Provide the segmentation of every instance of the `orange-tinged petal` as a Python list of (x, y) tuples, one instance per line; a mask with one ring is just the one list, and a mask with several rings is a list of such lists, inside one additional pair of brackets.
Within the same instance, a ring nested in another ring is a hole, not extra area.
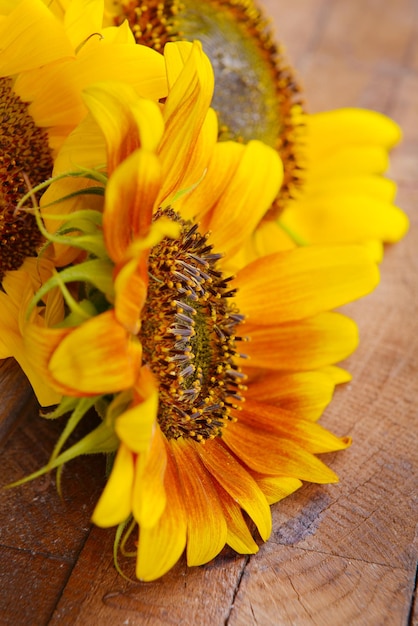
[(164, 486), (167, 500), (165, 509), (157, 524), (149, 528), (141, 528), (137, 554), (136, 576), (141, 580), (148, 581), (154, 580), (165, 574), (179, 559), (186, 545), (187, 520), (186, 513), (186, 504), (183, 499), (177, 468), (167, 445), (167, 466), (164, 478)]
[(255, 523), (263, 540), (265, 540), (270, 536), (271, 530), (271, 516), (268, 504), (263, 494), (258, 488), (255, 482), (245, 469), (243, 468), (220, 442), (216, 438), (215, 440), (206, 442), (204, 446), (197, 444), (195, 447), (206, 468), (225, 490), (241, 508), (245, 510)]
[(245, 346), (245, 353), (250, 359), (249, 363), (251, 367), (269, 368), (273, 370), (292, 371), (299, 371), (319, 368), (342, 360), (351, 354), (356, 348), (358, 344), (358, 332), (357, 325), (349, 318), (337, 313), (325, 312), (310, 318), (291, 323), (274, 326), (254, 326), (244, 323), (239, 332), (251, 339)]
[(116, 318), (127, 330), (133, 334), (137, 334), (140, 328), (140, 314), (147, 296), (148, 281), (148, 277), (144, 270), (146, 270), (147, 255), (145, 253), (138, 258), (134, 258), (127, 262), (118, 272), (114, 280), (115, 292), (115, 312)]
[(222, 508), (217, 493), (213, 484), (211, 476), (202, 464), (194, 448), (189, 442), (182, 439), (170, 441), (175, 458), (179, 473), (187, 518), (187, 565), (201, 565), (208, 562), (217, 555), (226, 543), (227, 527)]
[(360, 246), (337, 246), (300, 248), (263, 257), (252, 263), (238, 273), (235, 284), (239, 289), (236, 299), (239, 308), (252, 324), (273, 325), (304, 318), (345, 304), (370, 292), (378, 283), (379, 273), (376, 265), (371, 261), (367, 250)]
[(238, 422), (231, 427), (224, 430), (223, 439), (227, 446), (251, 469), (266, 474), (287, 476), (319, 484), (337, 482), (338, 478), (333, 471), (312, 454), (290, 439), (279, 439), (266, 432), (249, 428), (245, 425)]
[(335, 385), (333, 378), (323, 371), (313, 371), (311, 372), (299, 372), (288, 374), (268, 373), (250, 384), (246, 393), (247, 398), (253, 400), (279, 406), (284, 409), (295, 413), (304, 419), (315, 420), (319, 418), (330, 401), (332, 397)]
[(16, 4), (16, 8), (6, 17), (2, 17), (0, 21), (0, 38), (1, 44), (0, 67), (0, 76), (12, 75), (22, 72), (68, 57), (74, 56), (74, 51), (66, 35), (63, 24), (55, 17), (41, 0), (24, 0)]
[(241, 412), (237, 429), (243, 428), (248, 431), (257, 430), (263, 434), (269, 434), (271, 438), (280, 444), (280, 440), (288, 441), (292, 440), (312, 454), (322, 453), (346, 449), (351, 442), (347, 437), (339, 438), (318, 424), (308, 420), (304, 420), (295, 414), (278, 407), (251, 400), (247, 400)]
[(132, 493), (134, 481), (134, 456), (128, 447), (121, 443), (116, 455), (110, 476), (109, 477), (93, 513), (92, 520), (95, 524), (101, 527), (108, 527), (116, 525), (126, 520), (132, 511)]
[(150, 228), (154, 203), (161, 184), (161, 167), (156, 155), (143, 149), (137, 149), (115, 169), (107, 184), (103, 220), (104, 237), (109, 256), (117, 263), (124, 259), (127, 248), (134, 239), (146, 236)]
[(49, 369), (50, 360), (55, 351), (60, 345), (62, 341), (72, 333), (72, 328), (63, 328), (55, 329), (45, 328), (34, 323), (28, 323), (23, 336), (24, 342), (24, 349), (33, 368), (38, 371), (53, 388), (60, 393), (69, 394), (73, 388), (62, 384), (58, 381), (57, 382)]
[[(196, 149), (199, 145), (198, 138), (204, 124), (212, 98), (214, 80), (212, 68), (208, 58), (204, 54), (199, 41), (189, 45), (190, 51), (183, 69), (172, 86), (164, 106), (163, 112), (165, 124), (165, 132), (159, 148), (159, 153), (163, 164), (164, 186), (159, 202), (164, 198), (170, 198), (176, 192), (185, 189), (188, 185), (197, 183), (205, 171), (196, 171), (193, 164)], [(168, 67), (171, 61), (171, 54), (179, 44), (170, 43), (165, 46), (165, 56)], [(191, 172), (189, 166), (186, 169), (185, 164), (191, 164), (194, 173), (190, 181)]]
[(240, 507), (226, 491), (218, 484), (216, 486), (222, 506), (228, 529), (227, 534), (227, 544), (239, 554), (253, 554), (257, 553), (259, 548), (253, 538), (245, 521)]
[(152, 442), (156, 426), (156, 421), (158, 410), (158, 388), (153, 375), (147, 367), (142, 366), (135, 382), (134, 398), (133, 405), (116, 418), (115, 429), (118, 436), (132, 451), (139, 453), (147, 453)]
[(134, 484), (132, 508), (134, 517), (142, 529), (147, 528), (152, 528), (159, 520), (166, 506), (166, 493), (164, 483), (164, 479), (167, 463), (167, 457), (165, 445), (162, 434), (158, 426), (155, 426), (153, 435), (149, 449), (139, 454), (137, 460)]
[[(57, 387), (69, 395), (99, 395), (127, 389), (133, 386), (136, 380), (141, 360), (141, 348), (140, 344), (130, 339), (126, 331), (116, 320), (112, 310), (90, 319), (69, 332), (61, 339), (52, 354), (48, 365), (48, 369)], [(48, 333), (53, 333), (53, 329), (47, 329)]]
[(302, 481), (296, 478), (281, 476), (270, 476), (261, 474), (256, 472), (251, 472), (258, 485), (265, 495), (270, 505), (275, 503), (283, 499), (293, 493), (303, 485)]
[(84, 93), (84, 99), (89, 109), (102, 131), (106, 141), (108, 153), (108, 173), (111, 174), (118, 165), (135, 150), (141, 147), (147, 151), (155, 151), (163, 134), (164, 125), (160, 110), (156, 102), (139, 97), (132, 85), (108, 81), (106, 83), (96, 84), (87, 88)]

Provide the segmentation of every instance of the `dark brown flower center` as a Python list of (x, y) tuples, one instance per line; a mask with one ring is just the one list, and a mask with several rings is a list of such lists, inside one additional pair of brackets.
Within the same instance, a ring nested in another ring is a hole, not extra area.
[(236, 331), (243, 318), (232, 301), (236, 290), (230, 288), (230, 278), (225, 278), (217, 267), (221, 255), (214, 253), (205, 236), (200, 235), (197, 225), (182, 222), (174, 212), (169, 212), (170, 217), (182, 223), (182, 232), (179, 240), (165, 239), (153, 248), (149, 260), (149, 285), (147, 302), (143, 312), (140, 336), (143, 347), (143, 358), (158, 379), (160, 400), (158, 419), (161, 429), (168, 438), (186, 437), (201, 441), (219, 436), (227, 422), (234, 420), (233, 410), (238, 410), (245, 377), (235, 362), (238, 355), (237, 344), (242, 338), (236, 336)]
[(21, 212), (15, 216), (16, 205), (25, 193), (49, 177), (52, 171), (53, 162), (49, 148), (47, 134), (44, 129), (36, 127), (28, 111), (28, 105), (20, 101), (12, 89), (12, 81), (8, 78), (0, 78), (0, 241), (0, 281), (6, 270), (18, 269), (26, 257), (34, 255), (41, 241), (41, 237), (34, 216)]
[(231, 139), (246, 142), (252, 139), (258, 139), (277, 149), (284, 163), (284, 181), (279, 195), (272, 208), (273, 214), (278, 214), (301, 183), (301, 154), (304, 131), (301, 121), (303, 109), (299, 86), (280, 49), (274, 44), (267, 22), (251, 0), (121, 0), (122, 12), (115, 22), (120, 23), (127, 18), (137, 41), (161, 51), (166, 43), (171, 41), (200, 39), (204, 50), (210, 58), (215, 74), (215, 92), (212, 105), (219, 115), (221, 140)]

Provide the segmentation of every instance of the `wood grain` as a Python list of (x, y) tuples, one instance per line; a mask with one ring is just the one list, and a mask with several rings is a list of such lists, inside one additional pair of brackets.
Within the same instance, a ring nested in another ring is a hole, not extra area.
[[(416, 0), (267, 0), (263, 2), (305, 86), (310, 111), (343, 106), (362, 106), (377, 109), (393, 117), (404, 129), (404, 142), (393, 152), (391, 172), (399, 183), (398, 203), (411, 217), (411, 231), (403, 242), (386, 250), (381, 284), (375, 293), (345, 309), (360, 324), (361, 346), (346, 364), (355, 378), (339, 391), (320, 422), (339, 435), (351, 434), (355, 442), (349, 450), (326, 458), (342, 479), (338, 485), (322, 486), (309, 485), (273, 508), (274, 528), (272, 538), (255, 557), (241, 557), (227, 550), (205, 567), (187, 569), (183, 560), (161, 580), (149, 584), (125, 581), (114, 570), (112, 556), (113, 532), (89, 527), (89, 516), (104, 479), (100, 458), (86, 468), (81, 461), (73, 462), (64, 478), (64, 501), (57, 496), (54, 485), (41, 480), (1, 495), (0, 509), (1, 523), (0, 622), (9, 625), (157, 625), (167, 624), (289, 626), (402, 626), (418, 624), (418, 615), (413, 605), (417, 552), (416, 534), (418, 379), (418, 182), (418, 6)], [(12, 362), (0, 365), (1, 410), (0, 433), (3, 485), (39, 468), (47, 459), (60, 428), (37, 418), (35, 403), (21, 374)]]

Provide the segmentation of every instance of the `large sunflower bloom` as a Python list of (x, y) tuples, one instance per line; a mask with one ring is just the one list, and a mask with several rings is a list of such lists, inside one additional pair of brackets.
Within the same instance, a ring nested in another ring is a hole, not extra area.
[(259, 139), (278, 150), (284, 164), (284, 180), (267, 217), (276, 223), (275, 227), (260, 225), (253, 243), (257, 254), (297, 245), (340, 243), (369, 243), (377, 261), (382, 257), (382, 242), (397, 242), (408, 229), (408, 219), (394, 204), (396, 185), (382, 176), (388, 167), (388, 152), (400, 139), (400, 129), (392, 120), (376, 112), (350, 108), (314, 114), (306, 113), (301, 88), (280, 47), (275, 44), (268, 22), (253, 0), (156, 0), (108, 0), (107, 5), (107, 22), (120, 24), (127, 20), (138, 43), (144, 44), (162, 52), (167, 41), (200, 39), (214, 67), (216, 86), (213, 105), (219, 116), (220, 139), (231, 138), (246, 142), (252, 139)]
[(103, 28), (103, 1), (74, 0), (66, 2), (67, 10), (63, 11), (61, 1), (18, 0), (0, 5), (0, 115), (1, 137), (0, 178), (0, 280), (7, 270), (18, 269), (26, 257), (35, 254), (41, 239), (32, 216), (21, 214), (17, 217), (14, 213), (17, 203), (26, 192), (51, 176), (54, 158), (63, 141), (88, 112), (81, 97), (82, 90), (91, 83), (100, 80), (115, 79), (134, 85), (139, 95), (157, 100), (166, 95), (166, 81), (163, 58), (145, 46), (136, 46), (128, 26)]
[[(27, 352), (52, 387), (65, 395), (64, 407), (77, 406), (68, 423), (67, 435), (88, 407), (96, 403), (104, 423), (71, 448), (55, 452), (49, 468), (56, 467), (81, 453), (116, 451), (113, 469), (92, 518), (99, 526), (123, 525), (131, 514), (139, 526), (136, 573), (143, 581), (158, 578), (174, 565), (186, 547), (188, 565), (208, 563), (227, 543), (240, 553), (254, 553), (258, 549), (241, 511), (245, 511), (256, 525), (263, 540), (271, 533), (270, 505), (297, 489), (303, 481), (334, 482), (338, 478), (315, 454), (346, 448), (349, 439), (336, 437), (315, 423), (328, 401), (341, 372), (329, 366), (353, 351), (358, 339), (354, 322), (329, 310), (371, 291), (378, 280), (378, 270), (363, 247), (312, 247), (276, 253), (238, 267), (236, 253), (247, 240), (275, 197), (283, 175), (276, 151), (256, 141), (244, 145), (214, 142), (211, 102), (213, 80), (209, 63), (198, 44), (182, 44), (167, 44), (165, 52), (170, 90), (162, 110), (152, 103), (139, 103), (131, 89), (105, 83), (86, 90), (91, 138), (98, 130), (106, 143), (109, 180), (105, 183), (102, 227), (87, 240), (95, 243), (95, 257), (60, 272), (61, 282), (74, 284), (76, 275), (94, 286), (80, 291), (91, 296), (58, 327), (48, 328), (30, 320), (25, 330)], [(204, 182), (208, 193), (195, 195), (194, 213), (184, 199)], [(69, 245), (70, 214), (64, 233), (50, 236), (53, 241)], [(57, 283), (55, 276), (37, 295), (37, 302)], [(68, 140), (65, 153), (84, 135), (76, 132)], [(73, 235), (73, 245), (82, 245), (82, 236)], [(236, 276), (229, 275), (231, 265), (238, 269)]]

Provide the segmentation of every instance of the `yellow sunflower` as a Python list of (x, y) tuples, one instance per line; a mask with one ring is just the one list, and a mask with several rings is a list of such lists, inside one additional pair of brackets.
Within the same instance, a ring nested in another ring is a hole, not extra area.
[(139, 95), (157, 100), (166, 95), (166, 81), (163, 58), (145, 46), (136, 46), (128, 26), (103, 28), (103, 1), (74, 0), (66, 2), (67, 8), (63, 11), (61, 1), (17, 0), (0, 4), (0, 115), (1, 137), (0, 175), (0, 280), (7, 270), (18, 269), (26, 257), (34, 255), (42, 239), (32, 216), (22, 213), (17, 217), (14, 212), (18, 201), (26, 192), (51, 176), (54, 158), (63, 141), (85, 116), (87, 111), (81, 96), (82, 89), (98, 80), (116, 79), (134, 85)]
[[(65, 396), (55, 415), (74, 410), (46, 470), (57, 467), (81, 453), (116, 452), (112, 471), (92, 517), (96, 524), (103, 526), (125, 525), (131, 516), (140, 528), (135, 572), (140, 580), (152, 580), (169, 571), (186, 548), (188, 565), (201, 565), (215, 557), (226, 543), (240, 553), (255, 553), (258, 549), (242, 511), (253, 520), (263, 541), (271, 534), (270, 505), (300, 487), (303, 481), (334, 483), (338, 478), (315, 454), (344, 449), (350, 440), (334, 436), (315, 423), (345, 373), (331, 365), (351, 353), (357, 344), (357, 328), (349, 318), (329, 310), (366, 294), (377, 284), (378, 270), (363, 246), (297, 248), (239, 263), (239, 248), (245, 244), (275, 197), (282, 180), (282, 166), (275, 150), (256, 140), (244, 145), (228, 141), (217, 144), (215, 119), (210, 107), (213, 84), (212, 68), (199, 43), (168, 43), (165, 48), (169, 93), (163, 107), (139, 99), (131, 87), (109, 82), (87, 88), (84, 97), (91, 114), (63, 145), (63, 164), (72, 150), (79, 156), (79, 142), (90, 142), (102, 159), (100, 136), (105, 144), (108, 180), (103, 180), (103, 213), (90, 210), (86, 196), (84, 211), (59, 215), (65, 226), (54, 233), (42, 232), (54, 244), (84, 248), (86, 259), (53, 275), (30, 302), (24, 335), (27, 356), (50, 385)], [(59, 287), (66, 301), (68, 315), (62, 324), (48, 327), (34, 316), (50, 289)], [(103, 418), (101, 425), (76, 444), (61, 452), (66, 438), (93, 403)], [(61, 178), (55, 182), (53, 196), (58, 199)], [(102, 174), (91, 169), (88, 174), (102, 181)]]
[(408, 227), (408, 221), (404, 213), (394, 205), (396, 186), (382, 175), (388, 167), (388, 152), (401, 138), (400, 128), (391, 120), (378, 112), (349, 108), (315, 114), (306, 113), (300, 86), (280, 46), (275, 44), (268, 21), (252, 0), (108, 0), (106, 22), (119, 24), (128, 22), (137, 42), (161, 51), (167, 41), (200, 39), (214, 67), (216, 87), (212, 104), (219, 116), (219, 134), (221, 139), (233, 138), (243, 142), (258, 139), (278, 149), (284, 165), (284, 177), (280, 190), (265, 219), (278, 220), (275, 227), (260, 225), (252, 243), (257, 254), (298, 245), (340, 243), (368, 243), (377, 261), (382, 257), (382, 242), (396, 242), (404, 235)]

